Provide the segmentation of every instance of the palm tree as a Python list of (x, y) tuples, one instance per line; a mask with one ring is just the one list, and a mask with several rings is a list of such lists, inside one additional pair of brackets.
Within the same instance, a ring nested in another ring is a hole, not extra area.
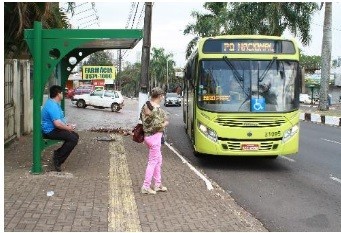
[(323, 30), (322, 49), (321, 56), (322, 60), (321, 71), (321, 78), (319, 102), (319, 107), (318, 105), (319, 110), (324, 111), (328, 110), (329, 108), (327, 99), (328, 99), (329, 82), (330, 74), (331, 59), (332, 39), (332, 2), (326, 2), (325, 4), (325, 8), (324, 23)]
[(173, 60), (173, 54), (169, 53), (170, 54), (166, 54), (164, 48), (152, 48), (151, 58), (150, 69), (150, 85), (149, 85), (151, 88), (157, 86), (164, 88), (166, 87), (167, 79), (167, 62), (168, 64), (168, 76), (173, 75), (174, 73), (174, 67), (175, 63)]
[(227, 4), (226, 2), (208, 2), (202, 6), (211, 13), (205, 14), (201, 14), (195, 10), (191, 14), (192, 17), (196, 19), (196, 23), (187, 25), (184, 31), (184, 35), (191, 34), (197, 35), (189, 43), (187, 47), (186, 54), (186, 58), (190, 56), (192, 49), (194, 48), (199, 37), (204, 37), (213, 36), (217, 35), (224, 34), (226, 30), (224, 20), (227, 12), (226, 8)]
[[(44, 28), (68, 28), (69, 26), (67, 16), (60, 10), (57, 2), (4, 2), (4, 16), (5, 20), (4, 29), (4, 41), (5, 57), (8, 58), (28, 56), (26, 43), (23, 39), (24, 29), (33, 28), (34, 21), (41, 21)], [(72, 2), (68, 5), (72, 6)]]
[(184, 31), (184, 34), (194, 34), (196, 37), (190, 43), (187, 48), (186, 58), (190, 55), (194, 42), (197, 37), (222, 35), (223, 34), (257, 34), (281, 36), (286, 29), (289, 29), (294, 35), (299, 37), (302, 43), (305, 45), (309, 44), (311, 37), (309, 34), (310, 28), (310, 22), (312, 14), (318, 9), (317, 3), (305, 2), (263, 2), (259, 3), (255, 2), (233, 2), (229, 3), (225, 2), (213, 3), (205, 3), (204, 8), (210, 12), (206, 14), (201, 14), (195, 11), (191, 14), (196, 19), (196, 23), (187, 25)]

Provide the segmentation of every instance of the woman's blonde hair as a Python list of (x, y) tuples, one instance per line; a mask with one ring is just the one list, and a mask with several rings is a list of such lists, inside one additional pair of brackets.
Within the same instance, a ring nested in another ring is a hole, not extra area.
[(152, 98), (156, 98), (160, 95), (163, 95), (164, 93), (163, 89), (162, 89), (159, 87), (154, 87), (151, 91), (151, 96)]

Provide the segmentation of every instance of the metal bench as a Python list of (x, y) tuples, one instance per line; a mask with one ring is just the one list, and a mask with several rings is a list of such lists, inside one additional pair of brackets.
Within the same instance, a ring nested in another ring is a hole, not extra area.
[(42, 136), (41, 151), (42, 151), (47, 148), (58, 143), (63, 142), (63, 140), (55, 140), (44, 138)]

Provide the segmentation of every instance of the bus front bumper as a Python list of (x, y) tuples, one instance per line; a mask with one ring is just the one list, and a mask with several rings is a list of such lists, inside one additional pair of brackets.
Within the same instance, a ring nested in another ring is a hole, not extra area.
[(299, 131), (285, 142), (281, 140), (257, 140), (253, 141), (243, 140), (217, 140), (217, 142), (212, 141), (204, 135), (202, 133), (198, 132), (196, 136), (195, 151), (199, 153), (206, 154), (224, 156), (268, 156), (287, 155), (294, 154), (298, 152), (299, 144)]

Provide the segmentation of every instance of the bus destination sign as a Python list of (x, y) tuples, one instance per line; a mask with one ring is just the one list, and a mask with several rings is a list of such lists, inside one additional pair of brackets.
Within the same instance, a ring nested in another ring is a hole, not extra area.
[(296, 50), (293, 42), (288, 40), (276, 40), (254, 39), (209, 39), (204, 42), (203, 49), (203, 53), (221, 53), (230, 54), (228, 53), (235, 54), (276, 54), (280, 53), (285, 54), (295, 54)]
[(274, 46), (276, 45), (272, 42), (242, 42), (238, 41), (236, 42), (227, 42), (222, 44), (222, 51), (228, 53), (274, 53), (275, 51)]

